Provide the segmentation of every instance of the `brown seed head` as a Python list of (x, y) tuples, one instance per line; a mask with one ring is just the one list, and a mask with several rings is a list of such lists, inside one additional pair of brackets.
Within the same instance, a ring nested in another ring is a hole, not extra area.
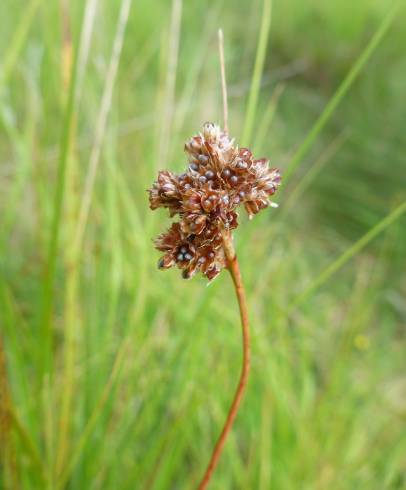
[(221, 233), (222, 229), (235, 229), (238, 225), (236, 208), (242, 204), (251, 218), (262, 209), (274, 204), (270, 199), (280, 185), (281, 177), (278, 169), (269, 167), (269, 161), (265, 159), (254, 159), (250, 150), (246, 148), (238, 148), (228, 134), (212, 123), (205, 123), (202, 132), (190, 139), (185, 145), (185, 151), (188, 155), (189, 163), (186, 172), (180, 175), (176, 175), (168, 171), (160, 171), (157, 180), (149, 190), (150, 208), (154, 210), (160, 207), (168, 208), (170, 216), (179, 215), (179, 222), (173, 224), (167, 232), (159, 235), (155, 242), (156, 248), (164, 253), (159, 262), (159, 267), (165, 269), (175, 265), (182, 269), (183, 278), (190, 278), (199, 270), (210, 280), (217, 276), (226, 265)]

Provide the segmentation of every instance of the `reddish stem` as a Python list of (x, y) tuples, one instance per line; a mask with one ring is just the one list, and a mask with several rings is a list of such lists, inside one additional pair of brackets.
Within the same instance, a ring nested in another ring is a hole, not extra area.
[(250, 366), (250, 347), (249, 326), (248, 311), (244, 287), (243, 287), (239, 264), (233, 246), (231, 234), (228, 232), (223, 232), (223, 236), (224, 248), (228, 264), (228, 268), (234, 284), (239, 306), (242, 327), (243, 355), (242, 366), (239, 383), (235, 393), (233, 401), (228, 413), (227, 418), (221, 433), (214, 448), (209, 464), (198, 488), (200, 490), (206, 489), (219, 460), (221, 454), (227, 437), (231, 429), (243, 396), (246, 386), (248, 378)]

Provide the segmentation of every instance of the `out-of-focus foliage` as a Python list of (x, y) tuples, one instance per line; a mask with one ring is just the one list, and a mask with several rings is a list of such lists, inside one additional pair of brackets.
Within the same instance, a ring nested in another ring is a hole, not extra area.
[[(112, 74), (110, 60), (120, 11), (129, 1), (3, 0), (0, 24), (0, 217), (0, 331), (6, 353), (10, 402), (0, 401), (1, 410), (12, 410), (0, 488), (143, 489), (166, 490), (196, 487), (228, 408), (239, 375), (240, 347), (238, 312), (226, 272), (207, 288), (204, 280), (180, 281), (177, 271), (159, 272), (151, 240), (168, 222), (165, 212), (149, 212), (146, 191), (160, 167), (180, 171), (185, 164), (183, 142), (207, 120), (221, 122), (222, 110), (216, 29), (224, 28), (231, 133), (241, 139), (262, 16), (262, 1), (180, 2), (133, 0), (130, 11), (105, 131), (100, 113), (105, 85)], [(270, 210), (240, 226), (235, 239), (251, 310), (254, 361), (249, 388), (212, 484), (212, 489), (308, 490), (400, 489), (405, 487), (405, 426), (404, 327), (406, 322), (405, 217), (400, 217), (330, 275), (325, 275), (294, 309), (291, 303), (342, 254), (406, 198), (404, 115), (406, 13), (403, 2), (384, 37), (279, 196), (279, 210)], [(392, 2), (385, 0), (329, 1), (273, 0), (271, 24), (252, 141), (254, 152), (271, 158), (272, 164), (286, 170), (291, 158), (391, 8)], [(69, 114), (69, 74), (74, 53), (79, 50), (84, 8), (93, 4), (84, 33), (91, 33), (87, 64), (79, 57), (74, 96)], [(81, 212), (91, 203), (82, 241), (80, 233)], [(94, 185), (89, 187), (89, 162), (98, 163)], [(65, 189), (59, 214), (56, 190)]]

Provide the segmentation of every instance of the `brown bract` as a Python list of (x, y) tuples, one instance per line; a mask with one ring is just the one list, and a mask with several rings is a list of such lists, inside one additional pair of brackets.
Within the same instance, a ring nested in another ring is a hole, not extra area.
[(159, 267), (165, 269), (175, 265), (182, 269), (183, 278), (190, 278), (199, 270), (210, 280), (217, 276), (226, 265), (221, 232), (238, 227), (236, 208), (242, 204), (251, 218), (262, 209), (274, 204), (270, 199), (280, 185), (281, 176), (278, 169), (269, 167), (269, 161), (265, 159), (255, 160), (248, 148), (238, 148), (226, 133), (213, 123), (205, 123), (202, 133), (192, 137), (185, 147), (189, 162), (186, 172), (180, 175), (176, 175), (168, 171), (160, 171), (157, 180), (149, 190), (150, 209), (168, 208), (171, 217), (179, 214), (179, 222), (173, 224), (167, 232), (159, 235), (155, 242), (156, 248), (164, 253), (159, 262)]

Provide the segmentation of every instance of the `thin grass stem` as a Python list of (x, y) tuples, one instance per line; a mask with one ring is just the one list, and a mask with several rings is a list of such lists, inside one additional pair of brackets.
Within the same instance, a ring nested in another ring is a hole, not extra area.
[(129, 335), (122, 343), (118, 349), (110, 375), (99, 399), (80, 437), (76, 446), (72, 452), (71, 459), (65, 467), (58, 481), (58, 488), (64, 488), (82, 453), (108, 400), (117, 378), (130, 345)]
[(174, 109), (175, 90), (177, 69), (181, 22), (182, 14), (182, 0), (172, 0), (172, 9), (169, 38), (169, 49), (164, 92), (165, 101), (160, 132), (159, 146), (157, 162), (161, 165), (167, 160), (169, 151), (170, 135), (170, 131), (173, 117)]
[[(65, 339), (64, 388), (61, 405), (59, 440), (57, 459), (57, 474), (61, 475), (70, 446), (69, 434), (71, 423), (74, 386), (74, 368), (76, 356), (76, 348), (78, 332), (79, 314), (78, 294), (79, 290), (79, 260), (91, 203), (101, 149), (111, 105), (113, 89), (117, 72), (128, 17), (132, 0), (123, 0), (121, 5), (114, 42), (99, 114), (96, 127), (95, 139), (91, 154), (89, 168), (86, 178), (84, 191), (79, 214), (78, 222), (73, 238), (73, 243), (67, 252), (67, 271), (65, 326)], [(74, 229), (73, 223), (70, 228)]]
[(18, 62), (21, 51), (24, 46), (26, 40), (32, 23), (38, 8), (43, 0), (32, 0), (24, 10), (20, 21), (17, 27), (14, 31), (14, 33), (9, 45), (10, 49), (7, 51), (7, 55), (4, 59), (0, 72), (0, 90), (7, 84), (10, 77), (17, 62)]
[(289, 306), (288, 311), (293, 309), (302, 303), (317, 289), (333, 275), (357, 253), (365, 247), (369, 242), (383, 231), (395, 221), (404, 213), (406, 212), (406, 201), (404, 201), (383, 219), (365, 234), (334, 261), (324, 270), (293, 300)]
[(223, 32), (221, 28), (218, 31), (219, 53), (221, 76), (222, 97), (223, 101), (223, 117), (224, 131), (228, 134), (228, 107), (227, 88), (225, 66), (224, 49), (224, 45)]
[(250, 343), (249, 324), (248, 309), (244, 287), (242, 281), (239, 265), (233, 244), (230, 232), (224, 230), (223, 235), (223, 244), (227, 260), (227, 266), (234, 285), (239, 307), (242, 330), (243, 348), (243, 357), (240, 378), (236, 391), (223, 428), (214, 448), (212, 455), (204, 475), (199, 485), (199, 490), (203, 490), (207, 488), (220, 457), (228, 435), (235, 419), (245, 391), (248, 380), (250, 368)]
[(314, 141), (331, 117), (340, 102), (346, 94), (372, 54), (378, 46), (391, 25), (400, 3), (396, 1), (386, 15), (372, 38), (345, 78), (342, 82), (333, 96), (329, 101), (321, 114), (301, 145), (298, 147), (284, 173), (284, 186), (298, 167), (311, 147)]
[(242, 145), (249, 146), (251, 142), (258, 99), (261, 85), (261, 81), (264, 65), (269, 32), (271, 23), (272, 0), (264, 0), (263, 5), (262, 18), (258, 41), (255, 63), (254, 68), (249, 95), (248, 104), (244, 125), (242, 140)]
[(80, 249), (84, 236), (86, 224), (88, 219), (96, 176), (100, 158), (100, 154), (112, 101), (113, 90), (115, 83), (124, 37), (132, 0), (123, 0), (121, 7), (110, 62), (106, 76), (106, 80), (96, 127), (94, 141), (90, 158), (89, 168), (87, 173), (76, 233), (74, 245), (75, 250)]

